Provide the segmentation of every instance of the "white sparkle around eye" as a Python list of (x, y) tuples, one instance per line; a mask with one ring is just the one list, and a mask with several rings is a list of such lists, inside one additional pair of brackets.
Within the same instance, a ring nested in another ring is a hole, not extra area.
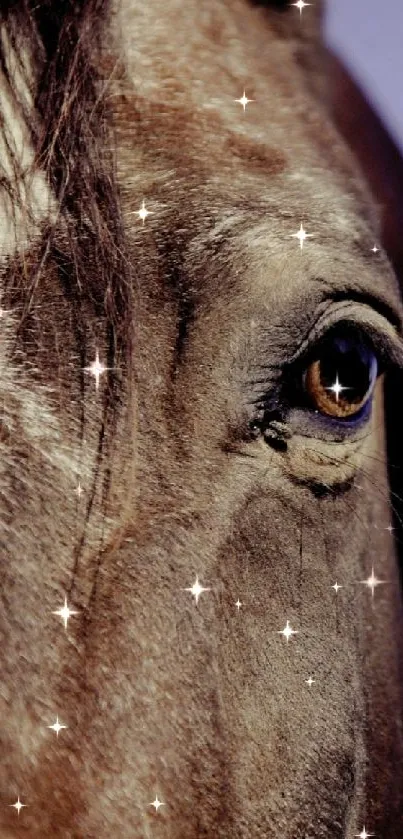
[(69, 618), (73, 615), (79, 614), (78, 612), (70, 609), (67, 604), (67, 600), (65, 596), (64, 606), (57, 610), (51, 613), (61, 617), (64, 623), (65, 630), (67, 629), (67, 625)]
[(99, 360), (99, 354), (96, 350), (96, 357), (94, 362), (90, 365), (84, 368), (84, 371), (89, 373), (94, 376), (97, 391), (99, 387), (99, 380), (101, 375), (109, 369), (103, 365)]
[(278, 634), (282, 634), (286, 639), (287, 643), (288, 643), (290, 637), (295, 634), (298, 634), (298, 631), (293, 630), (290, 625), (289, 621), (287, 619), (286, 625), (284, 629), (280, 631), (278, 631)]
[(336, 374), (336, 380), (333, 385), (325, 388), (325, 389), (333, 392), (334, 393), (336, 398), (336, 402), (340, 401), (339, 400), (339, 397), (342, 392), (346, 390), (350, 390), (352, 388), (345, 386), (343, 386), (340, 382), (338, 378), (338, 374)]
[(371, 591), (372, 598), (374, 595), (374, 591), (377, 586), (382, 584), (386, 582), (377, 578), (374, 573), (374, 569), (372, 566), (371, 575), (367, 579), (360, 582), (368, 587)]
[(303, 9), (307, 6), (313, 5), (312, 4), (304, 2), (304, 0), (296, 0), (298, 1), (290, 4), (291, 5), (296, 7), (299, 9), (300, 15), (301, 17)]
[(380, 250), (379, 249), (376, 245), (375, 243), (372, 249), (371, 248), (372, 252), (376, 253)]
[(256, 100), (248, 99), (246, 96), (245, 89), (241, 98), (234, 100), (236, 102), (241, 104), (243, 108), (244, 112), (245, 112), (246, 107), (249, 102), (253, 102)]
[(20, 810), (24, 807), (29, 806), (24, 804), (20, 801), (19, 796), (18, 796), (17, 800), (18, 801), (13, 804), (7, 806), (9, 806), (15, 808), (17, 811), (18, 817), (20, 813)]
[(304, 229), (302, 224), (301, 222), (300, 229), (297, 233), (293, 234), (292, 233), (290, 237), (299, 239), (300, 245), (300, 249), (302, 250), (305, 239), (314, 235), (312, 234), (308, 234)]
[(154, 801), (150, 803), (149, 807), (150, 806), (153, 806), (155, 809), (157, 813), (159, 809), (159, 808), (166, 805), (162, 802), (159, 800), (157, 794), (156, 797)]
[(314, 682), (315, 684), (315, 680), (311, 675), (309, 678), (305, 680), (306, 683), (310, 688)]
[(59, 732), (63, 729), (67, 729), (67, 726), (59, 723), (59, 719), (57, 715), (56, 721), (54, 724), (47, 726), (50, 729), (54, 730), (56, 734), (56, 735), (58, 739)]
[(394, 530), (395, 528), (390, 524), (384, 529), (386, 530), (391, 534)]
[(78, 499), (80, 499), (82, 494), (84, 491), (79, 481), (77, 488), (76, 486), (75, 492), (78, 497)]
[(137, 212), (137, 213), (139, 217), (142, 221), (143, 225), (145, 220), (148, 216), (148, 215), (152, 214), (152, 211), (147, 210), (145, 206), (145, 203), (144, 198), (141, 207)]
[(241, 601), (239, 599), (238, 597), (238, 599), (235, 603), (236, 606), (238, 611), (239, 611), (240, 607), (243, 605)]
[(201, 594), (205, 591), (210, 591), (210, 588), (201, 586), (198, 579), (197, 575), (196, 578), (195, 582), (192, 587), (188, 587), (183, 590), (188, 591), (195, 597), (196, 606), (198, 603), (198, 601)]
[(375, 836), (375, 834), (367, 832), (365, 826), (364, 826), (362, 830), (359, 834), (355, 834), (355, 837), (358, 837), (358, 839), (369, 839), (369, 837), (371, 837)]
[(332, 587), (335, 590), (336, 594), (337, 594), (339, 590), (342, 586), (343, 585), (338, 584), (337, 581), (336, 582)]

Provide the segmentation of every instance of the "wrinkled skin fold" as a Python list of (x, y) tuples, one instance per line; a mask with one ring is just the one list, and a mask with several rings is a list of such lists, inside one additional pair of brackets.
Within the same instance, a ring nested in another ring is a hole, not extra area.
[[(403, 361), (401, 291), (385, 253), (370, 251), (379, 238), (379, 219), (355, 161), (332, 122), (326, 103), (326, 66), (320, 45), (318, 8), (298, 12), (280, 3), (259, 5), (240, 0), (172, 0), (60, 3), (4, 3), (0, 73), (0, 390), (1, 733), (0, 836), (63, 839), (197, 839), (348, 839), (364, 828), (383, 839), (399, 839), (402, 831), (402, 607), (396, 539), (388, 529), (399, 501), (389, 488), (382, 375), (366, 422), (348, 433), (295, 404), (283, 411), (281, 388), (291, 366), (335, 323), (357, 324), (371, 335), (388, 369), (399, 370)], [(98, 385), (88, 369), (97, 354), (105, 367)], [(373, 568), (383, 583), (373, 593), (363, 583)], [(57, 612), (66, 600), (75, 613), (65, 627)], [(189, 590), (197, 577), (205, 588), (197, 603)], [(302, 224), (310, 235), (302, 249), (294, 235)], [(280, 634), (287, 621), (297, 633), (288, 640)], [(67, 727), (57, 735), (49, 728), (57, 718)], [(236, 100), (245, 90), (250, 102), (244, 110)], [(19, 797), (26, 806), (19, 814), (11, 806)], [(156, 795), (165, 804), (157, 811), (151, 804)], [(143, 202), (150, 215), (137, 215)]]

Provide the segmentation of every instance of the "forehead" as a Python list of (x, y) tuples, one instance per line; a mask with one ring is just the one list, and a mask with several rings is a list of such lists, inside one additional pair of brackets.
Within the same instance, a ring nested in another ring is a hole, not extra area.
[[(353, 163), (335, 131), (324, 106), (311, 95), (303, 66), (295, 60), (295, 46), (282, 36), (263, 11), (243, 3), (187, 3), (185, 9), (171, 1), (168, 8), (157, 0), (141, 8), (127, 0), (119, 0), (104, 33), (104, 53), (99, 68), (102, 79), (100, 90), (110, 108), (116, 133), (116, 155), (122, 216), (133, 246), (129, 257), (144, 266), (154, 245), (163, 256), (166, 275), (167, 254), (174, 252), (195, 293), (216, 306), (237, 298), (270, 310), (306, 308), (332, 291), (346, 291), (376, 297), (400, 319), (398, 286), (386, 260), (370, 251), (378, 236), (376, 216)], [(29, 181), (29, 201), (38, 227), (55, 209), (52, 195), (40, 170)], [(14, 145), (24, 151), (23, 169), (33, 165), (28, 133), (20, 113), (13, 111), (5, 85), (5, 115)], [(145, 197), (151, 213), (143, 230), (136, 211)], [(26, 97), (26, 81), (20, 71), (13, 73), (18, 93)], [(245, 110), (237, 100), (246, 87), (250, 101)], [(296, 235), (302, 225), (308, 235), (302, 249)], [(27, 247), (26, 230), (21, 230), (21, 246)], [(178, 12), (184, 16), (180, 29), (175, 25)], [(12, 248), (17, 243), (8, 235), (3, 237)], [(10, 62), (16, 64), (13, 51), (9, 49)], [(3, 230), (5, 222), (11, 213), (3, 212)], [(6, 203), (9, 195), (2, 191)]]
[[(333, 126), (325, 104), (311, 94), (305, 67), (297, 62), (295, 43), (282, 37), (264, 10), (242, 3), (188, 3), (180, 9), (182, 27), (175, 26), (179, 5), (152, 3), (140, 11), (131, 2), (116, 2), (111, 41), (121, 49), (123, 67), (111, 82), (111, 104), (117, 128), (117, 160), (123, 203), (136, 245), (145, 248), (143, 231), (138, 232), (136, 210), (143, 198), (152, 214), (146, 220), (147, 229), (170, 250), (178, 249), (194, 290), (217, 305), (238, 294), (271, 306), (287, 302), (288, 307), (301, 307), (310, 296), (324, 296), (331, 290), (371, 296), (392, 312), (394, 321), (400, 321), (400, 303), (398, 285), (386, 259), (370, 250), (379, 240), (378, 220), (366, 188), (360, 180), (356, 166)], [(308, 235), (302, 250), (296, 236), (301, 224)], [(250, 101), (245, 110), (237, 100), (245, 91)]]
[[(356, 231), (345, 233), (335, 225), (327, 227), (325, 220), (312, 210), (303, 226), (291, 218), (269, 215), (259, 221), (244, 217), (236, 230), (227, 233), (226, 239), (218, 245), (215, 231), (200, 240), (196, 238), (190, 245), (185, 265), (188, 274), (197, 273), (199, 299), (227, 306), (232, 299), (236, 308), (242, 301), (244, 312), (251, 313), (261, 311), (266, 320), (280, 318), (295, 323), (328, 303), (349, 300), (370, 306), (389, 320), (399, 332), (402, 326), (402, 309), (397, 279), (385, 257), (379, 250), (375, 254), (370, 233), (356, 216)], [(301, 227), (307, 238), (300, 240)]]

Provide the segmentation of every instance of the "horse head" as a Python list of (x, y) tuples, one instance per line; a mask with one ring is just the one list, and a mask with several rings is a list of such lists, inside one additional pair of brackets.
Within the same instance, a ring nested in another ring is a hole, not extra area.
[(399, 283), (380, 242), (379, 215), (359, 168), (330, 115), (318, 7), (230, 0), (113, 0), (110, 6), (100, 0), (4, 0), (1, 12), (0, 121), (0, 335), (1, 651), (1, 837), (120, 839), (275, 839), (349, 839), (353, 836), (401, 837), (402, 795), (401, 661), (403, 632), (396, 532), (399, 500), (390, 487), (383, 389), (403, 363), (402, 304)]

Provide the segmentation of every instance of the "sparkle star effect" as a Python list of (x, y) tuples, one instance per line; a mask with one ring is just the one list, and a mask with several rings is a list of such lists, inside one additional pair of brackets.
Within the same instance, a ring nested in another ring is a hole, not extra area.
[(377, 586), (382, 584), (386, 582), (377, 578), (374, 573), (374, 568), (372, 567), (371, 575), (367, 579), (360, 582), (368, 587), (371, 591), (372, 598), (374, 596), (374, 591)]
[(340, 395), (343, 391), (351, 389), (350, 387), (344, 386), (341, 384), (338, 378), (338, 375), (336, 375), (336, 380), (332, 386), (324, 388), (327, 390), (331, 391), (335, 394), (336, 400), (337, 403), (339, 401), (339, 397)]
[(304, 2), (304, 0), (297, 0), (297, 2), (289, 4), (296, 7), (299, 9), (300, 15), (301, 17), (303, 9), (307, 6), (313, 5), (312, 4)]
[(56, 733), (57, 739), (59, 734), (60, 730), (65, 729), (67, 729), (67, 726), (59, 723), (59, 719), (57, 715), (56, 721), (54, 724), (47, 726), (50, 729), (54, 730)]
[(139, 217), (142, 221), (143, 225), (145, 220), (148, 216), (148, 215), (152, 214), (152, 211), (147, 210), (145, 206), (145, 203), (144, 198), (141, 207), (137, 212), (137, 213)]
[(195, 597), (196, 606), (198, 603), (198, 601), (201, 594), (205, 591), (209, 591), (211, 589), (208, 587), (204, 587), (200, 585), (198, 578), (198, 576), (196, 576), (196, 578), (195, 582), (192, 587), (188, 587), (183, 590), (188, 591)]
[(372, 249), (371, 248), (372, 252), (376, 253), (380, 250), (379, 249), (376, 245), (375, 243)]
[(290, 237), (299, 239), (300, 245), (300, 249), (302, 250), (305, 239), (314, 235), (312, 234), (308, 234), (304, 229), (302, 224), (301, 222), (300, 229), (297, 233), (293, 234), (292, 233)]
[(27, 806), (20, 801), (19, 796), (18, 796), (17, 800), (18, 801), (13, 804), (7, 806), (9, 806), (15, 808), (17, 811), (19, 817), (20, 811), (22, 808)]
[(78, 497), (78, 499), (80, 499), (82, 494), (84, 491), (79, 481), (77, 488), (76, 486), (75, 492)]
[(246, 105), (250, 102), (254, 102), (256, 100), (248, 99), (246, 96), (245, 89), (241, 98), (234, 100), (236, 102), (241, 104), (243, 108), (244, 113), (246, 109)]
[(152, 806), (155, 808), (156, 812), (158, 812), (159, 808), (166, 805), (158, 799), (158, 795), (156, 795), (156, 797), (154, 801), (150, 803), (150, 806)]
[(84, 371), (89, 373), (95, 377), (96, 390), (100, 389), (99, 388), (99, 380), (101, 375), (109, 369), (102, 364), (99, 359), (99, 354), (96, 350), (96, 357), (94, 362), (88, 367), (84, 368)]
[(315, 684), (315, 680), (311, 675), (307, 680), (305, 680), (306, 683), (310, 688), (314, 682)]
[(280, 631), (278, 631), (278, 634), (282, 634), (286, 639), (287, 643), (288, 643), (290, 637), (295, 634), (298, 634), (298, 631), (293, 630), (290, 625), (289, 621), (287, 619), (286, 625), (284, 629)]
[(78, 612), (70, 609), (67, 604), (67, 600), (65, 596), (64, 606), (57, 610), (51, 613), (60, 616), (63, 620), (65, 629), (67, 629), (67, 625), (69, 618), (73, 615), (79, 614)]
[(356, 837), (358, 837), (358, 839), (369, 839), (369, 837), (371, 837), (375, 836), (375, 834), (367, 832), (365, 826), (364, 826), (362, 830), (359, 834), (355, 834)]
[(238, 597), (238, 599), (235, 603), (236, 606), (238, 611), (239, 611), (240, 607), (243, 605), (241, 601), (239, 599)]
[(343, 585), (338, 584), (337, 581), (336, 582), (332, 587), (335, 590), (336, 594), (337, 594), (339, 590), (342, 586)]

